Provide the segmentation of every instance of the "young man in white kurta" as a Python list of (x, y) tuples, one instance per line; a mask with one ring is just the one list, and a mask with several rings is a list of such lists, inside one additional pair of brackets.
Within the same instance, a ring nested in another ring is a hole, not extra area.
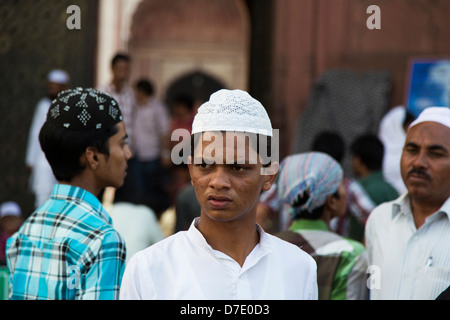
[(247, 257), (242, 267), (235, 261), (224, 253), (214, 250), (206, 241), (195, 225), (199, 218), (193, 221), (188, 231), (182, 231), (134, 255), (128, 264), (122, 282), (120, 299), (131, 299), (201, 300), (210, 299), (221, 300), (236, 299), (240, 300), (263, 299), (317, 299), (316, 267), (314, 262), (309, 255), (297, 247), (266, 233), (259, 228), (260, 242)]
[[(127, 266), (122, 283), (120, 299), (213, 299), (217, 300), (244, 299), (317, 299), (317, 287), (316, 264), (309, 255), (297, 247), (264, 232), (256, 223), (256, 209), (261, 190), (269, 190), (277, 176), (277, 171), (267, 174), (261, 174), (262, 164), (260, 158), (255, 165), (251, 163), (249, 154), (255, 151), (253, 147), (245, 146), (247, 152), (238, 155), (239, 146), (226, 143), (220, 144), (214, 152), (207, 154), (214, 142), (226, 137), (228, 132), (247, 132), (272, 136), (271, 124), (264, 107), (247, 93), (239, 90), (220, 90), (211, 96), (210, 100), (200, 107), (193, 124), (192, 134), (200, 134), (202, 144), (194, 146), (194, 154), (190, 159), (189, 168), (193, 185), (201, 208), (200, 218), (195, 218), (188, 231), (180, 232), (134, 255)], [(214, 130), (216, 135), (205, 139)], [(228, 162), (228, 155), (232, 155), (232, 162)], [(223, 156), (216, 157), (221, 151)]]

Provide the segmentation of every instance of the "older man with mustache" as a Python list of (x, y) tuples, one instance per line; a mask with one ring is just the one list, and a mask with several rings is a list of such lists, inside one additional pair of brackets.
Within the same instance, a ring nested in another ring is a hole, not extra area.
[(401, 173), (408, 192), (393, 201), (380, 204), (371, 214), (366, 225), (366, 243), (371, 265), (371, 274), (367, 282), (371, 299), (434, 299), (450, 286), (450, 109), (445, 107), (432, 107), (424, 110), (417, 119), (409, 127), (401, 159)]

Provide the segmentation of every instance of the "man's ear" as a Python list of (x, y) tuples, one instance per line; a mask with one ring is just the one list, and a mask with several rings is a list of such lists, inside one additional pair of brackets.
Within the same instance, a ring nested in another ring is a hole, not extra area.
[(333, 194), (329, 194), (326, 198), (325, 206), (330, 210), (330, 211), (335, 212), (338, 208), (339, 199), (335, 196)]
[[(189, 155), (187, 159), (187, 163), (189, 172), (189, 175), (192, 176), (191, 173), (193, 161), (192, 155)], [(191, 183), (193, 186), (192, 180), (191, 178)]]
[(263, 191), (268, 191), (276, 180), (279, 172), (279, 163), (277, 162), (272, 162), (269, 167), (263, 168), (262, 169), (260, 173), (264, 175), (265, 179), (263, 187)]
[(93, 170), (97, 169), (99, 165), (99, 153), (97, 149), (98, 148), (93, 147), (89, 146), (91, 147), (87, 147), (83, 155), (81, 160), (81, 164), (88, 167)]

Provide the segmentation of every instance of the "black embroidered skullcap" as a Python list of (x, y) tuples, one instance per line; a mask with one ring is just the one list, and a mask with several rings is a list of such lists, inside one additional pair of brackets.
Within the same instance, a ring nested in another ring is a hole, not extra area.
[(100, 129), (112, 126), (123, 120), (121, 111), (118, 103), (114, 98), (107, 94), (90, 88), (76, 88), (60, 92), (52, 102), (47, 115), (47, 123), (56, 127), (65, 128), (73, 130), (87, 130)]

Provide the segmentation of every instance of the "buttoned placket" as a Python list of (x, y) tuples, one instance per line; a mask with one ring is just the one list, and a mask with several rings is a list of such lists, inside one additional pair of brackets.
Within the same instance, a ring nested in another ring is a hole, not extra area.
[(235, 298), (239, 300), (246, 300), (253, 299), (250, 281), (248, 277), (248, 272), (262, 259), (273, 250), (272, 246), (267, 241), (263, 231), (258, 225), (258, 231), (260, 235), (260, 242), (257, 244), (246, 258), (242, 267), (239, 264), (239, 263), (221, 251), (215, 250), (206, 242), (206, 240), (197, 228), (199, 218), (196, 218), (192, 223), (191, 227), (188, 231), (188, 235), (192, 241), (193, 241), (208, 254), (213, 257), (215, 261), (223, 266), (225, 270), (232, 278), (235, 285)]
[(217, 250), (211, 249), (216, 259), (221, 263), (234, 279), (235, 287), (235, 295), (236, 299), (241, 300), (246, 300), (253, 299), (250, 282), (248, 276), (248, 271), (258, 263), (267, 253), (267, 252), (262, 249), (260, 244), (257, 244), (255, 247), (246, 258), (242, 267), (233, 259), (227, 255)]

